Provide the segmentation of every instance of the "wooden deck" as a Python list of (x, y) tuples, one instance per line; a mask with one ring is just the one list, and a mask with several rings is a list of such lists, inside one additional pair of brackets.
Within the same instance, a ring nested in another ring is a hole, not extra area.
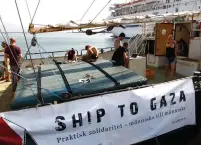
[(12, 101), (14, 94), (13, 96), (12, 90), (12, 86), (10, 82), (0, 81), (0, 112), (4, 112), (12, 110), (9, 108), (11, 107), (9, 107)]

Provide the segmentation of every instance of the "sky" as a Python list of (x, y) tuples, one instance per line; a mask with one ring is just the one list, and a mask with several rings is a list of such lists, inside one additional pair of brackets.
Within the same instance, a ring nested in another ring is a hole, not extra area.
[[(41, 0), (41, 1), (34, 19), (33, 23), (36, 24), (52, 24), (50, 25), (61, 23), (66, 23), (70, 20), (80, 20), (83, 15), (89, 6), (93, 1), (94, 0)], [(0, 14), (3, 21), (6, 27), (7, 31), (13, 31), (11, 32), (22, 31), (21, 27), (20, 22), (15, 3), (15, 0), (1, 0), (0, 3)], [(95, 1), (93, 5), (84, 18), (83, 21), (92, 20), (98, 13), (108, 2), (110, 0), (95, 0)], [(22, 20), (24, 26), (26, 31), (28, 28), (28, 26), (31, 20), (29, 15), (26, 3), (26, 0), (17, 0), (17, 2)], [(33, 15), (38, 2), (38, 0), (27, 0), (27, 1), (30, 11), (32, 17)], [(101, 13), (97, 19), (98, 20), (104, 19), (105, 18), (110, 14), (107, 6)], [(110, 4), (108, 6), (112, 4), (113, 3), (118, 3), (125, 2), (125, 0), (111, 0)], [(0, 24), (0, 28), (2, 28), (2, 24)]]

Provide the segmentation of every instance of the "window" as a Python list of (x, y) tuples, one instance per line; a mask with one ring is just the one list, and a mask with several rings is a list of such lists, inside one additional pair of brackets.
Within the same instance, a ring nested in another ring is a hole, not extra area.
[(177, 9), (176, 7), (175, 12), (178, 12), (178, 8)]

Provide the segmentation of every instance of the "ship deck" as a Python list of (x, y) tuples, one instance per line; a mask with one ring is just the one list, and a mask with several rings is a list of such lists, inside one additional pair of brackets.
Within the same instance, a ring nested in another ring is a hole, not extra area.
[[(0, 81), (0, 112), (4, 112), (12, 110), (10, 109), (10, 105), (14, 96), (14, 94), (12, 92), (12, 86), (10, 82), (8, 82)], [(164, 81), (164, 68), (147, 67), (147, 68), (155, 71), (155, 77), (151, 79), (148, 79), (148, 84), (154, 84), (163, 83)], [(184, 76), (182, 76), (178, 74), (176, 74), (175, 77), (175, 79), (179, 79), (183, 77)]]

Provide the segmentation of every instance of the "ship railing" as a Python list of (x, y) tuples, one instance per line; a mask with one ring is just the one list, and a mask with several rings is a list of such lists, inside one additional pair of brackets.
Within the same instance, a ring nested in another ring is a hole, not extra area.
[[(34, 58), (32, 59), (37, 58), (42, 58), (40, 57), (45, 55), (53, 58), (58, 57), (64, 57), (66, 53), (68, 50), (64, 51), (54, 51), (44, 52), (38, 53), (40, 52), (35, 53), (31, 53), (31, 56)], [(115, 50), (114, 49), (114, 47), (107, 47), (103, 48), (98, 48), (98, 49), (100, 53), (111, 51)], [(80, 56), (84, 55), (86, 51), (85, 49), (80, 49), (82, 50), (77, 51), (79, 50), (74, 50), (76, 51), (76, 55), (79, 56)], [(29, 53), (25, 58), (26, 59), (30, 59), (29, 57)], [(1, 56), (3, 57), (5, 55), (0, 55)]]

